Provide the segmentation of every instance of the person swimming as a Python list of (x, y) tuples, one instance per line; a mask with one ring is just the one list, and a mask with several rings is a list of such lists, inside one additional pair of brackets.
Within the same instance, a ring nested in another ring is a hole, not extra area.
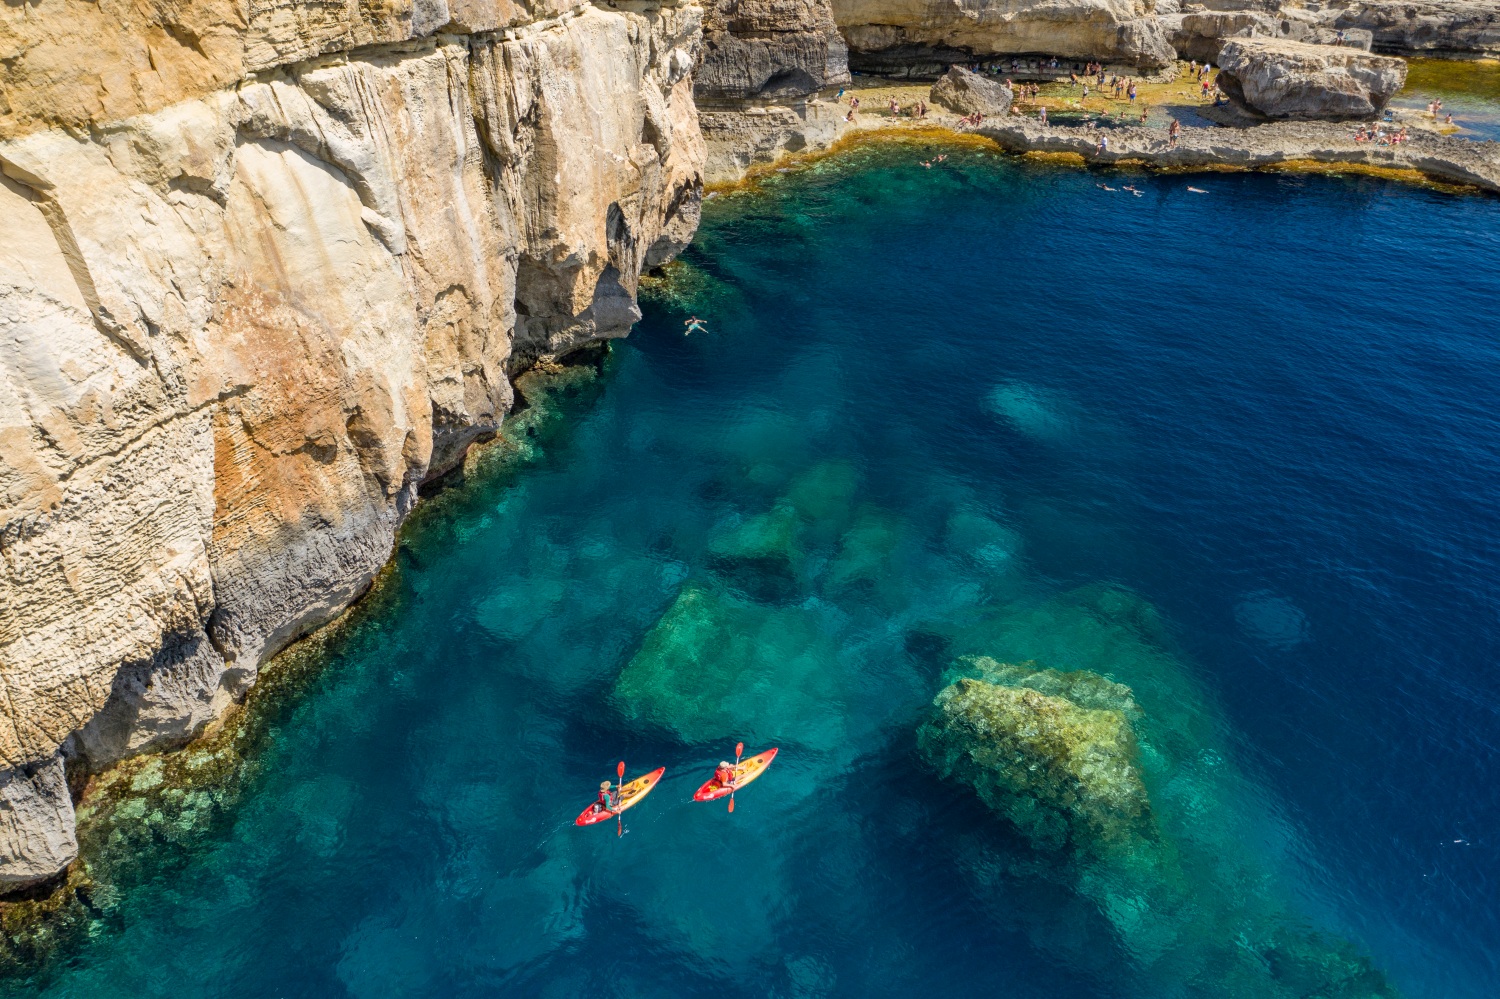
[(684, 322), (685, 329), (684, 333), (685, 337), (695, 331), (704, 332), (708, 332), (704, 320), (700, 320), (695, 316)]

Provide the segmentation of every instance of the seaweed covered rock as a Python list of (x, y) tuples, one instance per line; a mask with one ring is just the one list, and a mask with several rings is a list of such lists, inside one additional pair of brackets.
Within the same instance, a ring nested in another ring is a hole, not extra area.
[(840, 691), (830, 667), (837, 659), (836, 641), (821, 627), (820, 617), (802, 608), (778, 608), (746, 601), (690, 581), (650, 631), (617, 680), (613, 700), (626, 719), (672, 732), (688, 743), (700, 743), (742, 736), (794, 740), (817, 749), (835, 746), (843, 737), (843, 715), (829, 708), (840, 701)]
[(730, 523), (716, 533), (708, 543), (709, 565), (716, 574), (751, 597), (772, 602), (790, 600), (797, 594), (807, 546), (833, 542), (848, 524), (859, 479), (857, 470), (846, 462), (826, 461), (808, 468), (789, 483), (786, 491), (768, 511)]
[(1154, 834), (1149, 798), (1141, 778), (1131, 714), (1137, 713), (1128, 690), (1092, 673), (1043, 670), (975, 660), (981, 671), (1010, 682), (963, 677), (941, 690), (934, 702), (935, 714), (918, 732), (919, 749), (942, 776), (969, 784), (989, 807), (1003, 816), (1037, 848), (1052, 851), (1071, 849), (1106, 854)]
[(980, 113), (988, 116), (1003, 115), (1009, 111), (1014, 92), (1000, 83), (958, 66), (954, 66), (932, 86), (929, 97), (931, 101), (961, 115)]

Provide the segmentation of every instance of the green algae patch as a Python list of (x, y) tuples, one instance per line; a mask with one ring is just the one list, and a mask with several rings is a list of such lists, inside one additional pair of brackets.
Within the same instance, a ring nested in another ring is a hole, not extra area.
[[(1135, 735), (1125, 711), (1114, 708), (1084, 706), (1064, 696), (1070, 688), (1119, 687), (1094, 674), (1051, 673), (1052, 695), (1029, 687), (963, 678), (943, 689), (934, 701), (935, 716), (918, 731), (918, 747), (940, 776), (970, 785), (985, 804), (1009, 821), (1035, 849), (1054, 851), (1070, 849), (1104, 852), (1127, 849), (1154, 832), (1149, 799), (1141, 777)], [(1120, 699), (1133, 705), (1126, 690)]]
[(843, 740), (843, 718), (833, 707), (840, 699), (840, 686), (828, 668), (838, 654), (833, 638), (822, 630), (818, 617), (800, 608), (770, 607), (737, 598), (718, 589), (690, 582), (646, 635), (641, 647), (618, 676), (612, 701), (628, 722), (666, 731), (689, 743), (719, 742), (736, 738), (794, 741), (813, 748), (830, 749)]

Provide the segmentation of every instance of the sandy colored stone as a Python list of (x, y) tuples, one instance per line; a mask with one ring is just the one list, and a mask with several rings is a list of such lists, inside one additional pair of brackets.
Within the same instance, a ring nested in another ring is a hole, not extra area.
[(1228, 40), (1220, 49), (1218, 87), (1248, 109), (1271, 118), (1318, 119), (1369, 118), (1380, 112), (1406, 81), (1406, 63), (1400, 58), (1374, 55), (1351, 47), (1309, 44), (1300, 42), (1254, 38)]

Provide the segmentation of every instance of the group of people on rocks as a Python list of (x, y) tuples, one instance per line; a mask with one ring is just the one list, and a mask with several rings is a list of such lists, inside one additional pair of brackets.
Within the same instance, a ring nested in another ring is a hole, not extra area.
[(1443, 117), (1444, 123), (1449, 125), (1453, 124), (1453, 117), (1451, 111), (1444, 116), (1442, 99), (1434, 99), (1427, 104), (1427, 112), (1435, 118)]
[(1404, 126), (1397, 132), (1388, 133), (1380, 125), (1367, 128), (1361, 125), (1355, 132), (1353, 137), (1356, 142), (1373, 142), (1379, 145), (1397, 145), (1409, 141), (1408, 128)]

